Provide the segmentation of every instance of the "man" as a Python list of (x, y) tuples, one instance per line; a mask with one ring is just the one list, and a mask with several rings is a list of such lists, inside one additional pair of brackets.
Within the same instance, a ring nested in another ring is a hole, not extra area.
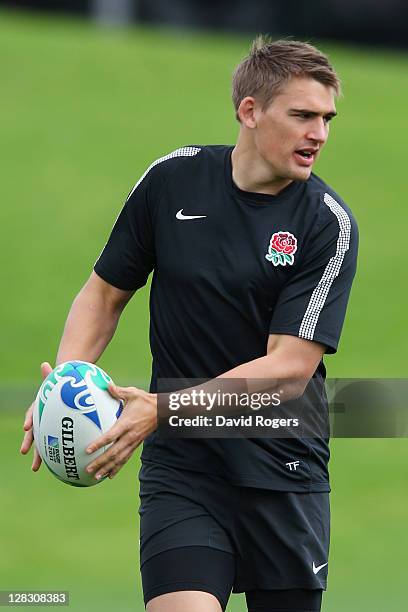
[[(113, 336), (121, 313), (135, 291), (153, 274), (150, 304), (153, 365), (150, 394), (139, 389), (112, 387), (110, 393), (125, 400), (125, 410), (116, 425), (88, 449), (89, 453), (112, 441), (112, 447), (88, 466), (96, 478), (115, 475), (143, 440), (141, 480), (141, 567), (145, 601), (148, 612), (218, 612), (226, 607), (230, 591), (245, 592), (249, 611), (313, 611), (321, 609), (322, 592), (326, 587), (329, 542), (328, 447), (325, 437), (260, 439), (168, 439), (157, 434), (157, 390), (160, 379), (247, 379), (249, 391), (257, 390), (257, 379), (277, 379), (289, 399), (300, 396), (313, 377), (322, 384), (325, 374), (322, 356), (336, 351), (356, 266), (357, 228), (350, 211), (335, 192), (311, 171), (328, 137), (330, 120), (336, 115), (335, 98), (339, 93), (339, 81), (327, 58), (314, 47), (297, 41), (268, 42), (257, 38), (249, 54), (236, 69), (233, 79), (233, 99), (240, 128), (236, 146), (186, 146), (154, 162), (133, 188), (90, 278), (71, 306), (56, 362), (77, 358), (95, 363)], [(32, 443), (30, 408), (26, 418), (22, 452), (27, 453)], [(323, 389), (317, 397), (323, 411), (328, 410)], [(302, 381), (295, 392), (286, 381)], [(35, 452), (33, 470), (41, 464)]]

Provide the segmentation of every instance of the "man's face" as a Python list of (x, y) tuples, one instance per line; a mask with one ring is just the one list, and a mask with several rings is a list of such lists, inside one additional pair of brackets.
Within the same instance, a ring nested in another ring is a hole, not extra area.
[(255, 145), (258, 152), (265, 162), (269, 165), (275, 180), (307, 180), (311, 173), (313, 165), (327, 140), (329, 131), (329, 122), (336, 114), (334, 99), (335, 92), (333, 88), (324, 85), (313, 79), (296, 77), (291, 79), (282, 91), (263, 112), (259, 104), (255, 102), (254, 115), (256, 126), (254, 131)]

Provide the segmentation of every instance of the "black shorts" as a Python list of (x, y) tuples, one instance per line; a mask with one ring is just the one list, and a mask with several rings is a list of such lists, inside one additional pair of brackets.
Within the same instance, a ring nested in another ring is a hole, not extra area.
[[(175, 468), (152, 462), (144, 462), (140, 472), (140, 535), (140, 558), (145, 602), (159, 594), (181, 590), (206, 590), (216, 595), (224, 607), (230, 591), (252, 593), (256, 591), (287, 591), (302, 590), (320, 592), (326, 589), (328, 563), (330, 514), (328, 493), (293, 493), (232, 485), (215, 476)], [(163, 553), (183, 548), (186, 554), (196, 554), (197, 546), (203, 549), (202, 558), (207, 554), (204, 549), (224, 552), (216, 558), (224, 558), (223, 593), (209, 571), (204, 585), (197, 571), (198, 564), (187, 564), (193, 571), (184, 576), (174, 576), (174, 564), (169, 563), (167, 575), (162, 563), (159, 574), (152, 560)], [(197, 584), (197, 589), (192, 588), (190, 584)]]
[[(159, 553), (146, 561), (142, 567), (142, 577), (145, 605), (152, 599), (166, 593), (178, 591), (203, 591), (211, 594), (219, 601), (222, 611), (226, 609), (235, 575), (235, 558), (233, 554), (212, 548), (201, 546), (192, 546), (173, 549)], [(321, 612), (322, 589), (264, 590), (256, 589), (245, 592), (248, 612)]]

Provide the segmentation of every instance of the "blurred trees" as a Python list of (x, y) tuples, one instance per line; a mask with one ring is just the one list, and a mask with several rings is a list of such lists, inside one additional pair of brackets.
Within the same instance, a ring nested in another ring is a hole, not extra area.
[(408, 46), (408, 0), (186, 0), (57, 0), (0, 0), (0, 5), (22, 9), (27, 8), (51, 11), (80, 13), (94, 16), (99, 21), (122, 24), (134, 21), (153, 22), (177, 26), (190, 26), (231, 31), (256, 32), (260, 31), (278, 35), (308, 38), (312, 37), (353, 41), (358, 43), (383, 44), (394, 46)]

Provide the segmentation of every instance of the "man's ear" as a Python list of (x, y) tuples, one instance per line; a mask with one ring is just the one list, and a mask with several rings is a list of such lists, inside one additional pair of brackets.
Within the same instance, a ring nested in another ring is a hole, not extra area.
[(252, 96), (248, 96), (243, 98), (238, 108), (237, 112), (241, 125), (250, 129), (254, 129), (257, 125), (255, 109), (255, 100)]

